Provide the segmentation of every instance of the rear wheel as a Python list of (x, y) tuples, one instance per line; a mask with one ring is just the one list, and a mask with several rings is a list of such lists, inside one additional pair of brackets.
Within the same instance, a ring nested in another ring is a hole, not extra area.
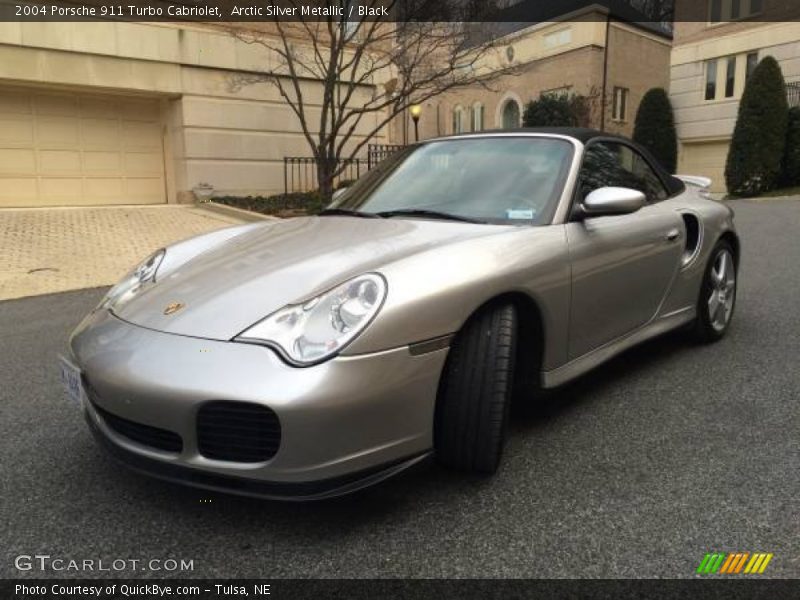
[(697, 316), (694, 328), (694, 335), (700, 342), (707, 343), (719, 340), (726, 334), (732, 318), (736, 299), (737, 269), (732, 246), (726, 241), (720, 241), (713, 250), (703, 280), (697, 306)]
[(446, 467), (487, 474), (494, 473), (499, 464), (505, 439), (510, 401), (514, 378), (514, 364), (518, 328), (516, 308), (509, 303), (486, 308), (472, 318), (455, 338), (444, 369), (435, 415), (434, 434), (437, 460)]

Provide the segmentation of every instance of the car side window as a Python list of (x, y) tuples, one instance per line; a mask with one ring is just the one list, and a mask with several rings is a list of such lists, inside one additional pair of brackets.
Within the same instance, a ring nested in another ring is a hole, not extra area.
[(590, 145), (586, 150), (580, 178), (580, 187), (581, 199), (596, 189), (609, 186), (614, 187), (625, 187), (639, 190), (645, 193), (649, 203), (657, 202), (668, 197), (668, 192), (655, 172), (641, 155), (630, 147), (624, 144), (612, 142), (598, 142)]
[(580, 200), (584, 199), (588, 194), (597, 189), (604, 187), (620, 186), (625, 177), (617, 156), (608, 143), (593, 143), (586, 149), (580, 175)]
[(633, 150), (629, 149), (633, 156), (633, 166), (632, 170), (635, 176), (643, 180), (646, 188), (645, 192), (650, 203), (657, 202), (666, 199), (669, 195), (664, 185), (661, 180), (650, 165), (642, 155)]

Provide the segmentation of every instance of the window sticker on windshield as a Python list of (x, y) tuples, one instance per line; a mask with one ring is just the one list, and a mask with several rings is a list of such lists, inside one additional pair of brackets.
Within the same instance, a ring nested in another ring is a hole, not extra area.
[(508, 219), (519, 219), (532, 220), (535, 215), (535, 211), (531, 209), (507, 209), (506, 213)]

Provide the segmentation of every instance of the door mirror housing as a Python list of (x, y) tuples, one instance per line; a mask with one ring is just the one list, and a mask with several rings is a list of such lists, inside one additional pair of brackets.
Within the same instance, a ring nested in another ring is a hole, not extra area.
[(590, 192), (579, 206), (578, 215), (584, 218), (602, 216), (622, 215), (634, 213), (646, 205), (646, 197), (644, 193), (636, 189), (617, 187), (603, 187)]

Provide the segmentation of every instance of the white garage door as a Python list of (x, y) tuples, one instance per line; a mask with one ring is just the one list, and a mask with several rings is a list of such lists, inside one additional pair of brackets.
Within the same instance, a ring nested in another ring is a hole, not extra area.
[(106, 95), (87, 95), (0, 87), (0, 207), (25, 206), (144, 204), (165, 202), (163, 143), (158, 100)]
[(725, 176), (724, 175), (729, 145), (728, 142), (707, 142), (705, 143), (685, 143), (682, 148), (680, 162), (679, 173), (689, 175), (702, 175), (712, 179), (711, 191), (722, 193), (726, 192)]

